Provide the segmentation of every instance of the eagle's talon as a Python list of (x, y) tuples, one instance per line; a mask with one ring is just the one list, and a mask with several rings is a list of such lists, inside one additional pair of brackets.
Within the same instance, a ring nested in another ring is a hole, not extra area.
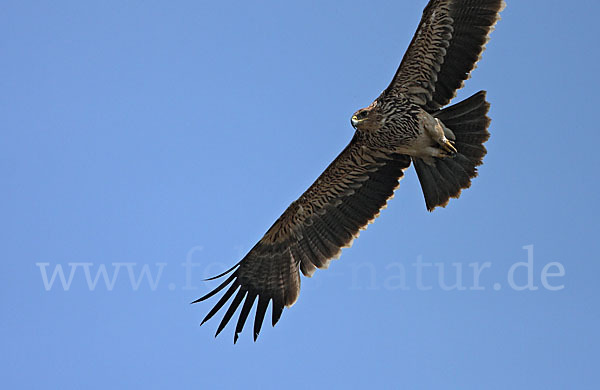
[(455, 147), (453, 142), (448, 140), (449, 139), (445, 139), (441, 145), (444, 150), (451, 156), (453, 156), (457, 153), (457, 149)]

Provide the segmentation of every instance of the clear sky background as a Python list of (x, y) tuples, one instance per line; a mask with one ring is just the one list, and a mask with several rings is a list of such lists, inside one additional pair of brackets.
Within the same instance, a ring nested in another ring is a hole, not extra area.
[[(489, 153), (472, 187), (446, 208), (428, 214), (412, 167), (379, 219), (327, 271), (318, 271), (312, 279), (304, 278), (300, 299), (274, 329), (267, 323), (255, 344), (247, 327), (234, 347), (232, 324), (215, 340), (216, 320), (197, 326), (215, 301), (196, 305), (188, 304), (216, 284), (200, 281), (233, 265), (248, 251), (286, 207), (302, 193), (351, 139), (350, 115), (368, 104), (388, 85), (415, 30), (426, 1), (217, 1), (3, 1), (0, 5), (0, 166), (1, 264), (0, 379), (3, 388), (40, 389), (173, 388), (253, 388), (556, 389), (597, 389), (600, 316), (598, 305), (600, 267), (598, 185), (600, 126), (598, 122), (599, 2), (591, 0), (511, 0), (476, 71), (460, 93), (459, 100), (485, 88), (492, 104)], [(92, 280), (103, 266), (114, 280), (112, 287), (100, 276), (94, 289), (85, 278), (86, 268)], [(516, 291), (528, 282), (526, 263), (533, 244), (531, 281), (537, 290)], [(454, 284), (459, 266), (464, 290), (447, 289), (438, 278), (441, 267), (446, 285)], [(72, 281), (63, 287), (59, 276), (45, 284), (59, 265)], [(483, 268), (478, 286), (474, 285), (472, 263)], [(416, 262), (437, 264), (425, 267), (419, 280)], [(145, 266), (154, 280), (137, 279)], [(187, 260), (196, 264), (189, 273), (182, 265)], [(546, 273), (563, 275), (541, 279), (547, 264)], [(513, 284), (508, 271), (516, 265)]]

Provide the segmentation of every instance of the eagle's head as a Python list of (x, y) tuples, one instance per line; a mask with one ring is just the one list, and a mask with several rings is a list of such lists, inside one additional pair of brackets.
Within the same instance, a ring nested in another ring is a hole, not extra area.
[(367, 119), (369, 111), (366, 109), (361, 109), (356, 112), (353, 115), (351, 119), (351, 123), (354, 128), (357, 129), (360, 125), (362, 123)]
[(375, 103), (365, 108), (363, 108), (355, 112), (351, 118), (351, 123), (354, 129), (364, 131), (371, 131), (377, 129), (377, 120), (374, 108), (376, 107)]

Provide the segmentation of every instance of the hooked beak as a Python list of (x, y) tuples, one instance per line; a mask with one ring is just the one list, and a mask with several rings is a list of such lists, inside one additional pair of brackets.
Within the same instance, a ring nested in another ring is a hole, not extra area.
[(356, 129), (357, 125), (359, 122), (359, 121), (356, 115), (353, 115), (351, 119), (351, 123), (353, 128)]

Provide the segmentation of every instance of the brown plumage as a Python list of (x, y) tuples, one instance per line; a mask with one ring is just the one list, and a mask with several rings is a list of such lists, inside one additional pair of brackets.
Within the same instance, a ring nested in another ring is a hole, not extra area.
[(469, 187), (486, 152), (483, 143), (489, 138), (487, 113), (489, 108), (483, 91), (451, 107), (440, 109), (450, 102), (476, 65), (504, 5), (504, 0), (431, 0), (425, 9), (418, 29), (389, 87), (368, 107), (357, 111), (351, 119), (356, 131), (350, 143), (298, 200), (294, 201), (246, 256), (231, 269), (213, 279), (229, 275), (217, 288), (193, 303), (203, 301), (224, 290), (224, 294), (201, 323), (208, 321), (233, 297), (217, 329), (217, 336), (231, 319), (238, 308), (242, 306), (234, 334), (234, 343), (242, 330), (254, 303), (258, 300), (254, 322), (254, 340), (258, 337), (268, 305), (272, 302), (272, 325), (277, 323), (285, 306), (290, 307), (298, 299), (300, 288), (300, 273), (310, 277), (317, 268), (327, 268), (330, 260), (339, 256), (342, 248), (350, 246), (361, 230), (374, 220), (392, 196), (405, 170), (414, 162), (428, 209), (446, 205), (450, 198), (459, 196), (462, 189)]

